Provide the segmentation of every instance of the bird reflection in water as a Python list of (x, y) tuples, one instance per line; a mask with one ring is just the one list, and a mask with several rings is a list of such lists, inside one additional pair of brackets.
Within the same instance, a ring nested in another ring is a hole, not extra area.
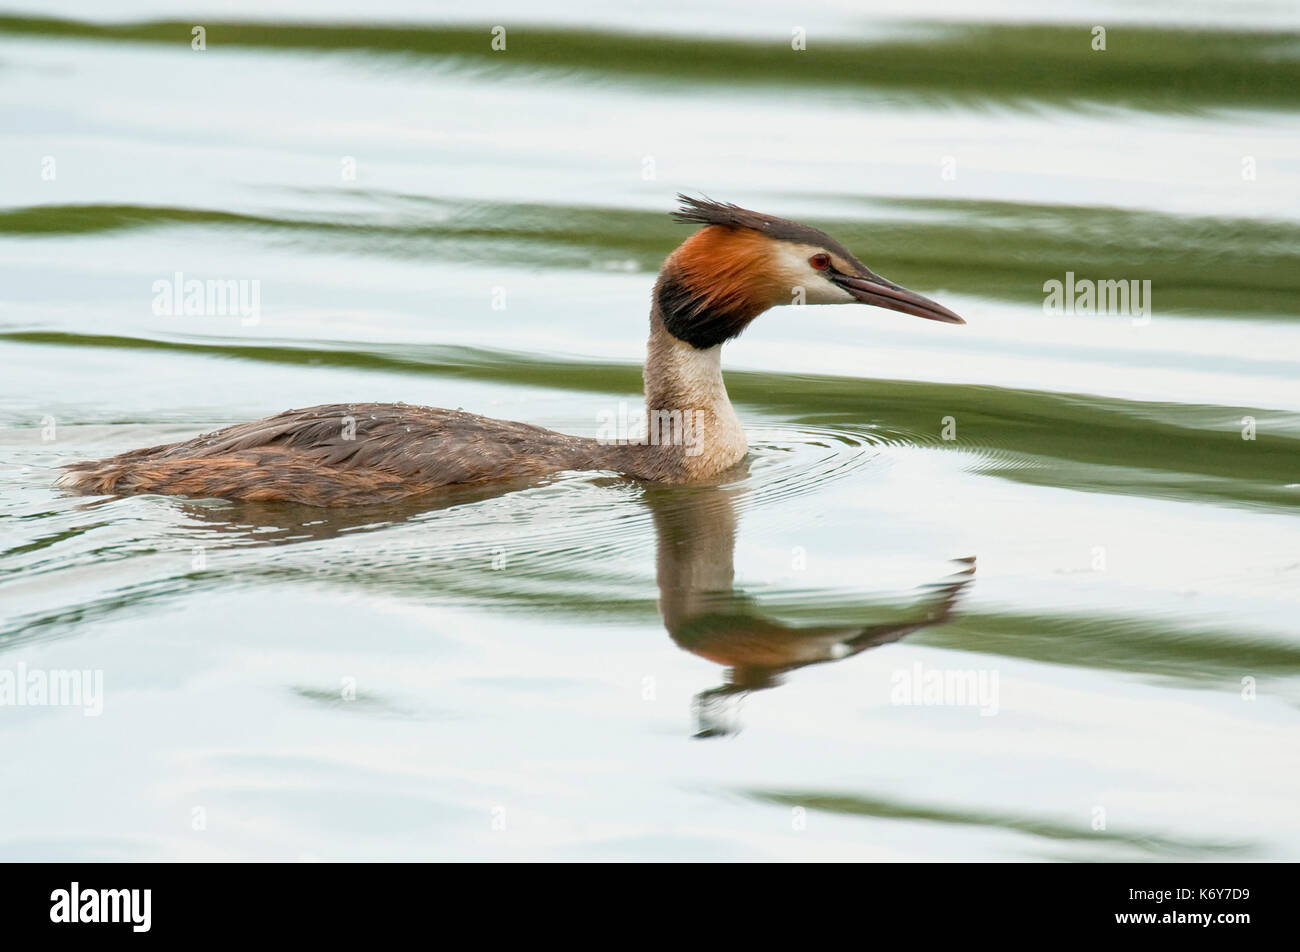
[(911, 620), (830, 625), (792, 626), (765, 616), (758, 604), (734, 586), (734, 554), (737, 520), (735, 503), (740, 487), (671, 490), (649, 489), (646, 498), (653, 511), (657, 540), (657, 576), (660, 612), (668, 633), (681, 648), (728, 668), (722, 685), (703, 691), (695, 697), (696, 738), (717, 737), (736, 733), (738, 702), (751, 692), (778, 686), (786, 673), (810, 665), (841, 660), (873, 647), (897, 641), (912, 632), (950, 620), (960, 596), (973, 579), (975, 557), (954, 560), (959, 566), (948, 578), (924, 588), (925, 597)]

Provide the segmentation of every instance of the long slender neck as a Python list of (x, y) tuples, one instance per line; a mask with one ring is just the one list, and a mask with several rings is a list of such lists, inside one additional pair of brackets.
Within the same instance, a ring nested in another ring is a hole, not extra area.
[(748, 446), (744, 431), (728, 397), (721, 370), (721, 344), (701, 349), (668, 332), (657, 296), (651, 312), (644, 378), (649, 441), (681, 470), (679, 478), (687, 480), (705, 479), (734, 465), (746, 456)]

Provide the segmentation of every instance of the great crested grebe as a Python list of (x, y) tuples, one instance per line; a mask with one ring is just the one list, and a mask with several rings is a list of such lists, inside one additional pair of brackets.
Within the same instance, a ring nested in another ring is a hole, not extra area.
[(452, 410), (394, 404), (360, 403), (315, 406), (225, 428), (187, 441), (136, 450), (107, 459), (69, 464), (55, 485), (89, 494), (153, 493), (332, 506), (392, 502), (447, 486), (585, 470), (611, 471), (654, 482), (685, 483), (709, 480), (743, 460), (749, 445), (727, 394), (719, 363), (722, 344), (740, 334), (760, 313), (781, 304), (868, 304), (946, 323), (965, 323), (955, 312), (878, 276), (834, 239), (814, 228), (726, 204), (682, 196), (676, 220), (704, 226), (667, 257), (653, 291), (644, 381), (648, 433), (638, 441), (603, 441)]

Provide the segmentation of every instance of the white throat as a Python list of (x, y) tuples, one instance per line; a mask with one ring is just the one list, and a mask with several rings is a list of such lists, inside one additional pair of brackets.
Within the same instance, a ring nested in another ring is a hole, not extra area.
[(671, 335), (657, 316), (652, 317), (644, 375), (647, 416), (654, 423), (656, 412), (676, 417), (678, 412), (695, 424), (688, 427), (681, 462), (692, 478), (704, 478), (731, 467), (743, 459), (748, 450), (747, 438), (729, 399), (721, 371), (721, 345), (699, 349)]

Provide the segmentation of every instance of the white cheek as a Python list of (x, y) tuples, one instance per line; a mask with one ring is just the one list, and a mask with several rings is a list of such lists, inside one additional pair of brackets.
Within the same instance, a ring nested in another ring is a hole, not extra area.
[(802, 303), (813, 305), (854, 303), (855, 299), (846, 291), (833, 284), (820, 272), (812, 268), (807, 260), (819, 250), (813, 247), (787, 244), (776, 249), (773, 258), (773, 268), (781, 277), (782, 282), (790, 289), (790, 303), (800, 303), (799, 289), (802, 289)]
[(853, 303), (857, 300), (845, 290), (833, 284), (823, 276), (814, 271), (806, 287), (805, 303), (817, 305), (824, 304), (840, 304)]

